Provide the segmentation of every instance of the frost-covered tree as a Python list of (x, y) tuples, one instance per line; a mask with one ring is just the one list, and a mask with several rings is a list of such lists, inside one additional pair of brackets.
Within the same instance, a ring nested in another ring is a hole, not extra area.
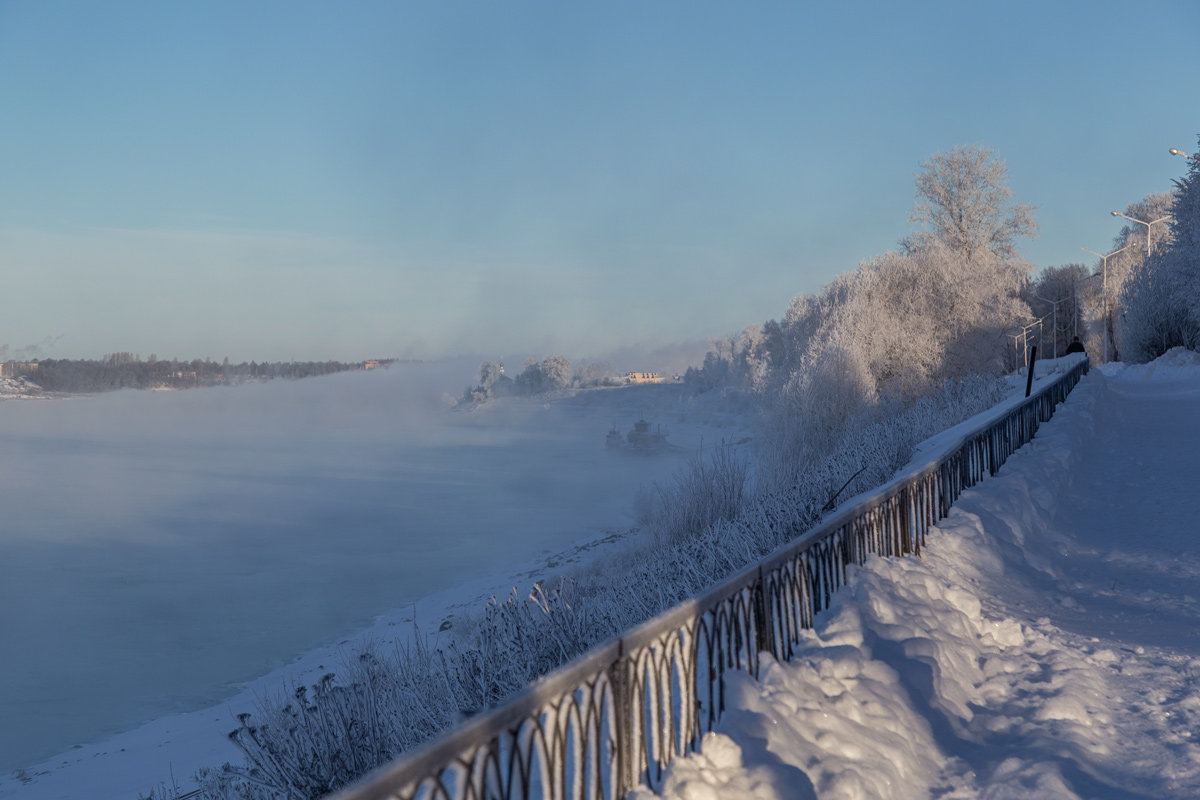
[(1028, 283), (1028, 267), (1016, 256), (1016, 239), (1036, 231), (1031, 206), (1012, 202), (1004, 165), (985, 148), (973, 147), (936, 155), (924, 164), (917, 183), (918, 204), (914, 216), (932, 229), (903, 241), (903, 249), (872, 258), (814, 294), (794, 297), (782, 319), (747, 328), (739, 335), (715, 341), (701, 368), (689, 371), (684, 379), (698, 391), (733, 385), (752, 391), (759, 401), (772, 452), (764, 457), (766, 464), (759, 474), (765, 485), (785, 485), (795, 477), (798, 466), (833, 447), (853, 430), (873, 423), (873, 416), (912, 404), (969, 373), (996, 373), (1005, 367), (1009, 349), (1008, 333), (1032, 319), (1023, 295)]
[(541, 366), (537, 359), (531, 357), (526, 359), (522, 372), (515, 378), (515, 385), (518, 391), (523, 394), (535, 394), (543, 392)]
[(967, 372), (995, 372), (1003, 367), (1007, 332), (1016, 321), (1028, 318), (1029, 309), (1019, 296), (1027, 278), (1022, 264), (1002, 262), (986, 251), (970, 263), (941, 243), (933, 240), (921, 248), (905, 253), (891, 252), (875, 258), (826, 287), (818, 297), (793, 302), (786, 324), (793, 340), (805, 340), (803, 355), (792, 364), (792, 370), (806, 370), (830, 342), (851, 342), (864, 360), (876, 393), (909, 398), (920, 396), (942, 380)]
[(784, 416), (799, 423), (799, 427), (791, 429), (792, 436), (800, 438), (801, 447), (795, 448), (807, 453), (809, 458), (827, 452), (845, 435), (847, 422), (857, 412), (877, 400), (877, 383), (871, 372), (870, 357), (862, 341), (851, 334), (838, 331), (814, 346), (807, 355), (805, 368), (794, 372), (776, 398), (777, 412), (784, 412)]
[(503, 375), (501, 368), (496, 362), (485, 361), (480, 366), (478, 383), (472, 387), (468, 387), (464, 393), (463, 402), (470, 403), (482, 403), (494, 398), (511, 393), (512, 381)]
[(524, 394), (541, 394), (565, 388), (570, 385), (572, 375), (570, 361), (562, 355), (549, 355), (540, 362), (532, 358), (526, 360), (523, 371), (516, 379), (517, 390)]
[(1165, 256), (1176, 272), (1189, 277), (1188, 290), (1185, 296), (1193, 323), (1200, 327), (1200, 151), (1190, 159), (1188, 174), (1176, 181), (1177, 195), (1173, 209), (1173, 217), (1169, 229), (1172, 240), (1166, 249)]
[(762, 391), (769, 376), (779, 331), (778, 324), (772, 320), (763, 325), (749, 325), (738, 334), (711, 340), (712, 349), (707, 353), (701, 368), (688, 368), (684, 375), (684, 383), (697, 392), (708, 391), (719, 386), (735, 386), (752, 391)]
[(816, 295), (796, 297), (774, 336), (764, 338), (764, 350), (772, 353), (767, 388), (761, 393), (769, 439), (786, 457), (769, 457), (768, 481), (788, 482), (797, 468), (841, 441), (856, 427), (872, 423), (875, 414), (912, 403), (967, 373), (995, 373), (1003, 368), (1008, 344), (1007, 333), (1017, 321), (1029, 319), (1029, 309), (1020, 296), (1027, 279), (1024, 266), (1014, 261), (1003, 262), (989, 252), (979, 253), (971, 263), (935, 239), (922, 247), (905, 253), (890, 252), (862, 264), (857, 271), (840, 277)]
[(502, 374), (500, 368), (496, 362), (486, 361), (481, 364), (479, 374), (479, 385), (485, 390), (491, 390), (500, 378)]
[(549, 355), (544, 358), (540, 366), (542, 377), (543, 391), (555, 391), (565, 388), (570, 385), (572, 375), (571, 368), (571, 362), (565, 357), (561, 355)]
[(1122, 227), (1109, 250), (1110, 256), (1097, 262), (1093, 272), (1095, 277), (1083, 294), (1089, 295), (1088, 312), (1088, 350), (1096, 356), (1106, 351), (1112, 359), (1119, 359), (1127, 338), (1124, 332), (1126, 316), (1124, 302), (1126, 284), (1134, 273), (1140, 270), (1146, 261), (1148, 248), (1158, 252), (1170, 244), (1173, 237), (1168, 223), (1175, 200), (1175, 191), (1151, 194), (1125, 208), (1124, 215), (1153, 224), (1147, 225), (1129, 222)]
[(573, 384), (583, 388), (592, 388), (604, 386), (614, 386), (620, 384), (615, 375), (615, 371), (612, 365), (606, 362), (591, 362), (585, 366), (581, 365), (575, 368), (574, 375), (572, 380)]
[(1168, 211), (1171, 215), (1162, 243), (1152, 239), (1155, 250), (1150, 258), (1133, 267), (1121, 293), (1124, 323), (1120, 332), (1127, 358), (1137, 361), (1151, 360), (1174, 346), (1200, 347), (1200, 156), (1190, 158), (1187, 175), (1176, 181)]
[(818, 294), (795, 297), (783, 319), (748, 328), (739, 336), (716, 341), (703, 366), (684, 377), (698, 390), (731, 384), (743, 386), (762, 396), (812, 385), (800, 373), (814, 370), (835, 343), (843, 363), (846, 351), (858, 354), (873, 385), (868, 395), (883, 394), (915, 399), (945, 378), (973, 371), (992, 372), (1002, 368), (1007, 350), (1006, 333), (1032, 317), (1021, 296), (1029, 270), (1016, 256), (1016, 240), (1036, 230), (1031, 206), (1012, 202), (1004, 164), (984, 147), (964, 147), (930, 157), (917, 177), (918, 203), (912, 216), (932, 229), (904, 240), (902, 252), (890, 252), (864, 262), (856, 272), (840, 277)]
[(1149, 236), (1150, 251), (1161, 251), (1171, 243), (1173, 236), (1169, 223), (1176, 197), (1176, 192), (1152, 193), (1139, 201), (1128, 205), (1123, 211), (1127, 216), (1146, 222), (1161, 221), (1149, 226), (1130, 222), (1125, 223), (1114, 239), (1109, 252), (1116, 253), (1107, 259), (1107, 282), (1110, 298), (1120, 298), (1125, 282), (1147, 260), (1147, 236)]
[(707, 352), (700, 368), (689, 367), (684, 375), (684, 382), (694, 393), (701, 393), (709, 391), (721, 386), (733, 384), (735, 372), (731, 360), (721, 355), (715, 349)]
[(1075, 336), (1087, 337), (1087, 326), (1083, 321), (1085, 315), (1091, 310), (1091, 295), (1084, 295), (1092, 275), (1086, 266), (1079, 264), (1046, 267), (1030, 281), (1024, 296), (1035, 318), (1049, 318), (1043, 338), (1043, 350), (1046, 355), (1056, 352), (1062, 354)]
[(1155, 256), (1136, 270), (1124, 287), (1122, 298), (1125, 314), (1120, 332), (1125, 359), (1137, 362), (1152, 360), (1173, 347), (1180, 346), (1195, 349), (1200, 345), (1200, 333), (1194, 313), (1195, 282), (1193, 278), (1176, 269), (1163, 258)]
[(1017, 239), (1037, 234), (1033, 205), (1014, 203), (1007, 182), (1007, 165), (995, 157), (993, 151), (981, 145), (955, 147), (949, 151), (936, 154), (920, 165), (921, 171), (916, 174), (917, 203), (911, 215), (912, 221), (926, 225), (930, 230), (914, 235), (908, 246), (922, 247), (931, 236), (971, 261), (984, 251), (1002, 260), (1014, 257)]
[(1122, 267), (1127, 271), (1144, 261), (1148, 250), (1152, 252), (1169, 246), (1175, 237), (1170, 224), (1177, 197), (1177, 189), (1167, 192), (1149, 194), (1141, 200), (1130, 204), (1124, 210), (1125, 215), (1149, 224), (1145, 225), (1127, 221), (1115, 238), (1110, 252), (1126, 248), (1123, 252), (1109, 259), (1110, 279), (1119, 278)]

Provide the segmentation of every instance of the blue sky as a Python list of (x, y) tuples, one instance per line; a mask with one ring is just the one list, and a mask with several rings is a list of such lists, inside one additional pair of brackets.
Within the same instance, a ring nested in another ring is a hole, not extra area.
[(1021, 250), (1036, 267), (1087, 260), (1080, 247), (1104, 251), (1121, 226), (1107, 212), (1170, 186), (1186, 165), (1166, 148), (1194, 149), (1200, 126), (1200, 87), (1195, 74), (1200, 5), (1194, 2), (933, 3), (473, 2), (0, 2), (0, 258), (6, 278), (0, 340), (12, 354), (94, 358), (111, 351), (238, 360), (565, 353), (577, 357), (707, 338), (782, 314), (792, 295), (812, 291), (910, 233), (914, 172), (930, 154), (961, 144), (986, 144), (1007, 162), (1016, 199), (1037, 205), (1042, 233)]

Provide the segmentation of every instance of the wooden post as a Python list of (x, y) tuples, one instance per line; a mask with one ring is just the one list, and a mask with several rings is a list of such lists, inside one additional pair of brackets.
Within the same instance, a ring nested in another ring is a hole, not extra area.
[(1037, 346), (1033, 345), (1030, 349), (1030, 355), (1027, 370), (1027, 383), (1025, 395), (1026, 399), (1030, 396), (1037, 354)]

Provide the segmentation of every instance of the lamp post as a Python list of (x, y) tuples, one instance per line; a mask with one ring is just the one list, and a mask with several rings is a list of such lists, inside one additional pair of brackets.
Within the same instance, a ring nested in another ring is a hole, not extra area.
[(1028, 367), (1029, 361), (1028, 334), (1033, 328), (1038, 327), (1039, 331), (1038, 342), (1041, 338), (1040, 333), (1043, 318), (1034, 321), (1023, 327), (1020, 333), (1014, 334), (1008, 334), (1009, 338), (1014, 338), (1014, 348), (1020, 340), (1024, 351), (1024, 362), (1026, 367)]
[(1147, 258), (1149, 258), (1151, 251), (1150, 226), (1156, 223), (1165, 221), (1171, 218), (1169, 215), (1149, 222), (1139, 220), (1116, 211), (1110, 211), (1112, 216), (1120, 217), (1133, 222), (1147, 226)]
[(1058, 334), (1057, 321), (1057, 305), (1065, 301), (1066, 297), (1059, 300), (1051, 300), (1040, 295), (1035, 295), (1036, 298), (1046, 302), (1052, 303), (1053, 307), (1052, 335), (1053, 345), (1053, 358), (1057, 359), (1057, 338)]
[(1073, 336), (1079, 337), (1079, 327), (1078, 323), (1079, 319), (1078, 300), (1078, 288), (1080, 284), (1102, 276), (1094, 275), (1090, 275), (1081, 280), (1077, 279), (1073, 285)]
[[(1126, 246), (1110, 253), (1106, 255), (1082, 247), (1079, 249), (1102, 258), (1103, 270), (1104, 332), (1103, 338), (1104, 342), (1104, 362), (1107, 363), (1108, 359), (1109, 319), (1109, 314), (1107, 288), (1107, 259), (1127, 249), (1129, 245)], [(1115, 214), (1118, 212), (1111, 212)]]
[(1009, 338), (1014, 338), (1014, 366), (1018, 373), (1020, 369), (1022, 356), (1019, 351), (1023, 338), (1024, 332), (1016, 334), (1008, 334)]
[(1187, 158), (1192, 158), (1193, 156), (1187, 153), (1182, 151), (1175, 148), (1170, 148), (1169, 151), (1170, 154)]

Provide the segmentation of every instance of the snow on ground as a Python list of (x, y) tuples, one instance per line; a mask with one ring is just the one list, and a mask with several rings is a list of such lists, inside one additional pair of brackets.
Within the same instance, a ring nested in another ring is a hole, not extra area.
[(0, 400), (25, 399), (41, 399), (51, 396), (45, 390), (25, 377), (0, 377)]
[(1196, 491), (1196, 443), (1200, 441), (1200, 356), (1176, 350), (1151, 365), (1094, 369), (1030, 444), (1012, 457), (998, 475), (967, 492), (930, 535), (924, 558), (871, 559), (819, 618), (802, 651), (789, 664), (769, 663), (759, 683), (738, 675), (732, 685), (730, 710), (704, 744), (704, 753), (672, 765), (662, 795), (673, 798), (820, 798), (826, 800), (885, 798), (1196, 798), (1200, 793), (1200, 492)]
[[(1189, 781), (1190, 738), (1179, 738), (1197, 711), (1189, 669), (1200, 675), (1200, 661), (1174, 661), (1145, 643), (1069, 626), (1097, 602), (1060, 586), (1047, 595), (1027, 560), (993, 574), (1013, 556), (1015, 531), (999, 538), (978, 520), (1025, 518), (998, 501), (985, 515), (971, 492), (931, 538), (927, 559), (872, 563), (821, 623), (804, 657), (789, 665), (771, 665), (761, 686), (743, 678), (733, 687), (737, 705), (701, 756), (674, 767), (668, 792), (680, 796), (810, 797), (815, 784), (823, 797), (948, 796), (1054, 796), (1054, 786), (1082, 786), (1069, 750), (1085, 726), (1104, 747), (1127, 717), (1157, 719), (1178, 738), (1177, 781)], [(70, 408), (70, 415), (21, 420), (7, 447), (31, 457), (8, 466), (11, 492), (36, 489), (40, 470), (49, 473), (79, 457), (93, 467), (106, 447), (123, 456), (108, 466), (147, 471), (144, 446), (158, 436), (193, 460), (180, 477), (190, 479), (235, 466), (250, 499), (264, 485), (285, 484), (316, 465), (316, 483), (301, 482), (301, 493), (327, 479), (379, 482), (382, 469), (400, 465), (371, 443), (396, 447), (416, 433), (381, 430), (402, 387), (377, 375), (173, 395), (187, 407), (172, 414), (140, 394), (134, 414), (115, 414), (121, 396), (32, 406)], [(94, 797), (132, 798), (174, 778), (185, 789), (193, 771), (240, 755), (224, 738), (237, 714), (290, 683), (310, 683), (368, 641), (384, 647), (412, 636), (414, 620), (428, 637), (489, 596), (575, 561), (626, 546), (619, 513), (613, 527), (599, 525), (522, 543), (508, 560), (482, 549), (489, 566), (381, 615), (364, 631), (360, 625), (322, 633), (326, 646), (274, 654), (277, 666), (261, 678), (219, 681), (222, 702), (202, 701), (68, 751), (0, 778), (0, 796), (9, 800)], [(571, 471), (629, 507), (628, 474), (613, 484), (607, 467), (664, 475), (702, 445), (747, 439), (747, 411), (735, 398), (687, 400), (672, 386), (578, 393), (545, 403), (503, 402), (458, 415), (449, 429), (420, 418), (418, 440), (432, 446), (483, 441), (489, 449), (469, 451), (491, 472), (542, 458), (550, 469)], [(1017, 481), (1008, 503), (1040, 501), (1025, 521), (1054, 517), (1063, 488), (1055, 463), (1076, 467), (1098, 398), (1118, 395), (1148, 368), (1107, 368), (1111, 381), (1091, 377), (1059, 414), (1078, 417), (1070, 426), (1057, 417), (1022, 454), (986, 490)], [(665, 426), (680, 449), (661, 463), (600, 452), (607, 462), (582, 456), (613, 423), (624, 429), (640, 416)], [(1123, 675), (1136, 684), (1142, 672), (1151, 676), (1142, 695), (1124, 694), (1121, 709), (1098, 710), (1083, 727), (1078, 718)], [(173, 504), (192, 515), (197, 507), (168, 491), (175, 483), (150, 482), (154, 524), (170, 523)], [(204, 483), (204, 492), (216, 492), (226, 524), (255, 510), (227, 485)], [(288, 417), (321, 431), (321, 457), (291, 447), (297, 428), (279, 421)], [(93, 520), (128, 522), (142, 501), (88, 508)], [(1156, 591), (1152, 582), (1127, 596), (1159, 605), (1175, 597), (1186, 615), (1194, 609), (1182, 595)], [(39, 710), (34, 706), (0, 720), (17, 735)], [(465, 477), (451, 464), (438, 462), (434, 481), (453, 485)], [(70, 691), (104, 693), (79, 677), (53, 675)], [(1137, 550), (1113, 557), (1112, 564), (1144, 563), (1150, 554)], [(151, 457), (149, 472), (182, 470), (171, 458)], [(288, 385), (342, 403), (331, 408), (294, 394)], [(205, 420), (200, 431), (175, 431), (184, 414)], [(1150, 383), (1161, 389), (1172, 368), (1160, 361)], [(380, 382), (344, 395), (345, 382), (366, 377)], [(121, 423), (111, 438), (84, 435), (115, 420)], [(233, 458), (237, 443), (248, 438), (256, 457)], [(1141, 757), (1165, 781), (1157, 749)], [(1053, 561), (1055, 553), (1029, 548), (1027, 559)], [(1036, 373), (1044, 381), (1060, 366), (1042, 361)], [(140, 580), (128, 570), (111, 577), (119, 585)], [(1022, 616), (1013, 604), (1022, 596), (1036, 610)], [(1181, 698), (1173, 717), (1164, 715), (1164, 699)], [(195, 651), (174, 649), (176, 662), (183, 667)], [(1054, 457), (1039, 471), (1031, 452)], [(1046, 751), (1041, 759), (1022, 756), (1025, 747)], [(65, 531), (80, 521), (70, 517), (50, 532)], [(252, 407), (231, 414), (230, 397)], [(935, 696), (937, 713), (916, 697)], [(1195, 390), (1194, 369), (1180, 379)], [(101, 491), (122, 484), (116, 479), (101, 482)], [(537, 482), (528, 468), (520, 484)], [(197, 446), (216, 437), (216, 450)], [(917, 453), (930, 453), (942, 436)]]
[[(471, 374), (463, 365), (412, 365), (314, 379), (166, 393), (128, 392), (4, 406), (0, 419), (0, 501), (6, 510), (0, 548), (0, 798), (20, 800), (136, 797), (173, 778), (185, 789), (194, 770), (241, 758), (226, 738), (240, 714), (290, 684), (313, 682), (369, 642), (384, 649), (419, 632), (432, 640), (451, 635), (457, 614), (479, 610), (490, 596), (628, 544), (635, 491), (648, 482), (667, 479), (703, 446), (747, 439), (750, 419), (735, 397), (689, 398), (677, 384), (569, 393), (548, 401), (508, 399), (467, 411), (447, 409), (441, 394)], [(604, 450), (605, 433), (613, 424), (626, 431), (641, 417), (663, 427), (675, 448), (658, 456), (629, 456)]]

